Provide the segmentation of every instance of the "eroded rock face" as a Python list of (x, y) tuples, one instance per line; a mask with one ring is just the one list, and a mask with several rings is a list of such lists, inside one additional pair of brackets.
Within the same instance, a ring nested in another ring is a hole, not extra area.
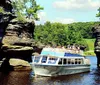
[(2, 49), (4, 53), (4, 56), (7, 56), (11, 58), (19, 58), (29, 61), (31, 61), (31, 57), (33, 50), (32, 44), (33, 40), (34, 25), (34, 22), (22, 22), (22, 23), (16, 20), (11, 20), (9, 24), (5, 31), (5, 36), (3, 38), (2, 42), (3, 46), (2, 44)]
[[(3, 72), (7, 70), (13, 69), (12, 66), (10, 66), (9, 62), (10, 58), (16, 58), (14, 59), (18, 58), (29, 61), (31, 61), (31, 57), (33, 50), (32, 44), (33, 40), (34, 24), (34, 22), (30, 21), (24, 22), (20, 22), (14, 19), (15, 18), (17, 17), (13, 14), (15, 13), (12, 13), (12, 9), (13, 9), (11, 4), (11, 0), (1, 0), (0, 3), (0, 7), (3, 8), (3, 12), (0, 12), (0, 61), (4, 56), (5, 58), (5, 59), (2, 65), (1, 64), (1, 68), (0, 68)], [(18, 68), (20, 67), (15, 67)]]
[(97, 57), (97, 66), (100, 67), (100, 24), (96, 26), (94, 26), (92, 30), (94, 35), (96, 39), (94, 45), (94, 49), (95, 47), (94, 51)]
[(94, 26), (92, 30), (93, 30), (93, 33), (96, 39), (95, 43), (94, 44), (95, 48), (95, 52), (100, 52), (100, 24), (96, 26)]
[(31, 70), (31, 66), (30, 65), (27, 61), (19, 59), (11, 58), (9, 61), (10, 65), (12, 66), (14, 70)]
[(7, 27), (11, 19), (12, 21), (12, 19), (16, 17), (14, 16), (13, 16), (12, 12), (12, 8), (11, 1), (9, 0), (1, 0), (0, 3), (0, 9), (1, 7), (4, 11), (5, 12), (0, 12), (0, 61), (3, 57), (3, 55), (1, 54), (3, 54), (1, 49), (2, 45), (2, 38), (3, 38), (5, 34), (5, 30)]

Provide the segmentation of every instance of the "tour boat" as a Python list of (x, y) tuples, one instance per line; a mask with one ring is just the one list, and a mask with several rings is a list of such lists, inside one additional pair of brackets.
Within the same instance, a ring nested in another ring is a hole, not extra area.
[(72, 74), (85, 72), (89, 72), (90, 70), (90, 63), (89, 59), (85, 59), (87, 58), (79, 54), (76, 54), (64, 52), (55, 52), (45, 51), (44, 49), (40, 55), (34, 56), (36, 55), (32, 56), (32, 64), (31, 62), (32, 69), (36, 77), (37, 76), (54, 76), (67, 75)]

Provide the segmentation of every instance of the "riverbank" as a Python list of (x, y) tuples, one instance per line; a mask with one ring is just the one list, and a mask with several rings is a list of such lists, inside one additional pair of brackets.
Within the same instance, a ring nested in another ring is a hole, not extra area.
[(84, 51), (84, 55), (87, 56), (96, 56), (94, 52), (94, 45), (95, 39), (84, 39), (86, 42), (88, 46), (88, 50), (86, 51)]
[(86, 56), (96, 56), (94, 52), (94, 50), (88, 50), (90, 51), (85, 51), (84, 54)]

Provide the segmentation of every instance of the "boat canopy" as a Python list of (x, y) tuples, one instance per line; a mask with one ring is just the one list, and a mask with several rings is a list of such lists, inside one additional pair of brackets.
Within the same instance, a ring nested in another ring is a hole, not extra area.
[(59, 52), (47, 51), (43, 51), (42, 50), (41, 55), (45, 55), (58, 56), (59, 57), (64, 56), (65, 53), (63, 52)]
[(82, 55), (73, 53), (63, 52), (59, 52), (55, 50), (51, 50), (49, 47), (48, 49), (46, 48), (42, 50), (41, 55), (48, 55), (60, 57), (84, 57)]
[(84, 57), (82, 55), (78, 54), (69, 53), (65, 53), (64, 56), (67, 57), (67, 56), (70, 57), (68, 56), (75, 57)]

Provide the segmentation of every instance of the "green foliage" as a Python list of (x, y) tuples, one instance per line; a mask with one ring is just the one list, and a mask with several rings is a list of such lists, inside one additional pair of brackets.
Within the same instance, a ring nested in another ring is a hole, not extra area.
[(23, 19), (26, 18), (33, 20), (38, 20), (39, 19), (37, 15), (37, 13), (39, 10), (43, 10), (42, 6), (41, 8), (40, 5), (37, 5), (35, 0), (13, 0), (12, 3), (12, 5), (17, 16), (20, 17), (21, 15), (20, 21), (23, 15)]
[(67, 33), (70, 44), (77, 43), (75, 44), (80, 44), (80, 40), (81, 42), (83, 38), (80, 32), (81, 31), (79, 31), (72, 26), (70, 25), (68, 25), (68, 33)]
[(5, 14), (12, 14), (9, 12), (5, 11), (3, 7), (0, 7), (0, 13)]
[(19, 12), (15, 13), (17, 14), (17, 18), (16, 19), (21, 22), (26, 22), (26, 18)]
[(100, 17), (100, 6), (98, 10), (99, 11), (97, 15), (96, 13), (96, 17)]
[(35, 40), (40, 42), (46, 45), (49, 45), (47, 44), (54, 46), (58, 46), (58, 45), (62, 46), (66, 46), (70, 44), (73, 44), (87, 47), (86, 50), (89, 50), (90, 48), (89, 46), (90, 44), (92, 49), (93, 47), (93, 42), (91, 46), (90, 42), (85, 40), (86, 38), (89, 39), (93, 39), (92, 31), (92, 27), (100, 22), (81, 22), (69, 24), (53, 23), (47, 22), (43, 25), (37, 25), (35, 29), (34, 36), (35, 34), (34, 38)]
[(87, 42), (88, 48), (89, 49), (85, 51), (84, 54), (88, 56), (90, 55), (95, 56), (94, 49), (94, 45), (95, 39), (83, 39)]
[[(69, 28), (73, 29), (73, 31), (78, 32), (80, 32), (78, 34), (80, 33), (83, 37), (84, 38), (92, 38), (93, 37), (92, 32), (92, 27), (94, 26), (95, 22), (77, 22), (79, 23), (75, 23), (69, 24)], [(79, 36), (80, 36), (81, 35), (79, 35)]]
[(95, 56), (96, 56), (94, 52), (94, 50), (90, 51), (85, 51), (84, 54), (86, 56), (92, 56), (90, 55)]
[(95, 15), (97, 16), (95, 17), (100, 17), (100, 13), (99, 13)]
[(1, 6), (0, 9), (0, 13), (4, 13), (4, 10)]
[(94, 45), (95, 39), (83, 39), (87, 42), (89, 49), (90, 50), (94, 50)]

